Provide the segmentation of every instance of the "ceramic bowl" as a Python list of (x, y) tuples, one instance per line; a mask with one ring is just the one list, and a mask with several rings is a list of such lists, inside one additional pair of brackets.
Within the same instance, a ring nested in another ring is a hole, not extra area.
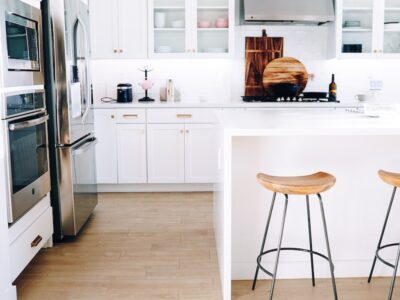
[(229, 24), (228, 18), (220, 17), (218, 18), (217, 19), (215, 25), (218, 28), (226, 28), (230, 25)]
[(211, 26), (211, 22), (207, 21), (199, 21), (198, 23), (198, 27), (201, 28), (210, 28)]

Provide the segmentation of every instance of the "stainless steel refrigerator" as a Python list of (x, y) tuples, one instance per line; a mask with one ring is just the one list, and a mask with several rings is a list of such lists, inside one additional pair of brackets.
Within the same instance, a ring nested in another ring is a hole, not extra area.
[(94, 131), (91, 91), (90, 64), (90, 38), (89, 9), (86, 0), (44, 0), (42, 4), (44, 13), (44, 40), (46, 89), (47, 93), (47, 105), (50, 117), (49, 126), (50, 158), (52, 186), (51, 195), (55, 224), (55, 239), (60, 240), (66, 236), (76, 236), (89, 218), (98, 203), (97, 196), (95, 154), (95, 147), (97, 142)]

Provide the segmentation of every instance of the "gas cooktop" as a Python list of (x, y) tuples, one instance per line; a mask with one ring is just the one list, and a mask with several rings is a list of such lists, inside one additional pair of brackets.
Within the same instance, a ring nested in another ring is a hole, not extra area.
[(242, 98), (244, 102), (280, 102), (289, 103), (293, 102), (298, 103), (340, 103), (340, 101), (334, 100), (335, 101), (330, 100), (327, 93), (317, 92), (307, 92), (295, 97), (282, 97), (260, 96), (243, 96)]

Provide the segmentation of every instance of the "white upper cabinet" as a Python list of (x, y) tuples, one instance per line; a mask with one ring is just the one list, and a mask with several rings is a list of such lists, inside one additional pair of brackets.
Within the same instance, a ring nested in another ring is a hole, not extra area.
[(337, 57), (378, 57), (384, 55), (396, 55), (400, 53), (400, 0), (339, 0), (337, 8), (338, 15), (337, 30), (338, 34), (337, 53)]
[(115, 58), (126, 59), (147, 58), (147, 0), (90, 0), (91, 25), (92, 47), (92, 57), (95, 59), (111, 59)]
[(148, 17), (149, 39), (149, 45), (148, 49), (150, 57), (228, 57), (233, 52), (234, 30), (234, 0), (149, 0)]

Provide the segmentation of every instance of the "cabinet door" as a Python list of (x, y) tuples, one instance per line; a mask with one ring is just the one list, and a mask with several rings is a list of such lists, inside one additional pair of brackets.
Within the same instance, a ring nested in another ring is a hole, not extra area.
[[(147, 58), (147, 0), (119, 0), (119, 31), (119, 52), (120, 58), (129, 59)], [(110, 2), (114, 2), (109, 0), (108, 0)]]
[(149, 183), (184, 183), (184, 125), (176, 124), (149, 124), (147, 128), (148, 148), (148, 179)]
[(147, 183), (147, 168), (146, 145), (146, 126), (143, 124), (117, 124), (118, 166), (118, 183), (120, 184)]
[(216, 182), (218, 174), (218, 125), (197, 124), (185, 125), (185, 183), (212, 183)]
[(95, 111), (95, 134), (98, 140), (98, 144), (96, 148), (96, 157), (97, 179), (98, 184), (117, 184), (117, 140), (116, 135), (117, 131), (116, 124), (116, 120), (114, 110), (103, 109), (99, 109)]
[(92, 54), (92, 59), (105, 59), (118, 57), (118, 1), (102, 0), (90, 1), (90, 11)]

